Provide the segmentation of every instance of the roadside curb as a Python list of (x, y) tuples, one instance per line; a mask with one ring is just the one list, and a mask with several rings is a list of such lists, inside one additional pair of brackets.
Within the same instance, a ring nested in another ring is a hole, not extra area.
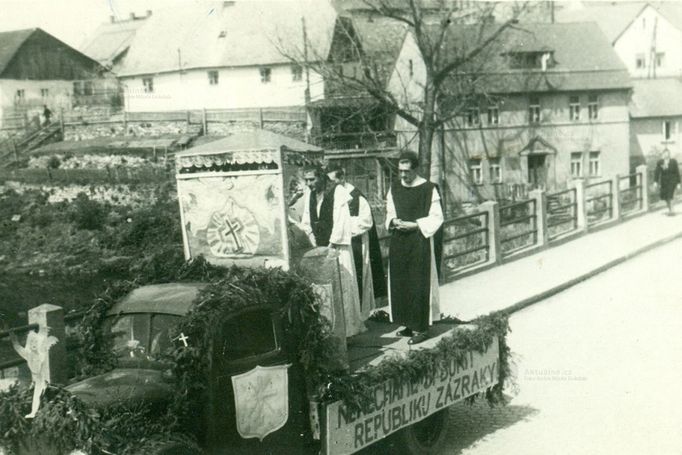
[(510, 315), (540, 301), (557, 294), (575, 285), (639, 255), (671, 242), (682, 237), (682, 231), (651, 243), (610, 261), (594, 269), (580, 275), (559, 285), (522, 300), (499, 311)]

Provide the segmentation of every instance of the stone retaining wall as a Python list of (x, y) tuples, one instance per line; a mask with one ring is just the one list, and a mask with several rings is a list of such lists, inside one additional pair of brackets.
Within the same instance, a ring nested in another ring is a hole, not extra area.
[(129, 205), (135, 207), (143, 206), (155, 199), (154, 193), (159, 189), (159, 185), (147, 185), (139, 184), (131, 185), (127, 184), (107, 185), (70, 185), (60, 186), (20, 184), (8, 182), (0, 186), (0, 192), (11, 189), (20, 193), (24, 191), (35, 190), (40, 190), (49, 194), (48, 202), (53, 203), (74, 200), (79, 193), (84, 193), (91, 199), (104, 202), (108, 202), (114, 205)]
[(88, 124), (66, 125), (64, 133), (64, 141), (77, 141), (91, 139), (99, 137), (104, 137), (128, 135), (135, 137), (156, 137), (171, 134), (188, 134), (188, 122), (180, 121), (166, 122), (128, 122), (126, 131), (124, 128), (124, 123), (120, 122), (103, 124)]
[[(98, 124), (77, 124), (65, 125), (64, 141), (77, 141), (103, 137), (127, 135), (137, 137), (156, 137), (168, 134), (195, 134), (203, 126), (195, 123), (189, 124), (185, 121), (128, 122), (126, 131), (123, 121), (114, 123)], [(261, 126), (258, 122), (236, 121), (229, 122), (212, 122), (208, 124), (208, 135), (215, 136), (225, 136), (237, 132), (257, 129)], [(268, 122), (263, 123), (263, 128), (270, 131), (300, 140), (305, 140), (306, 126), (304, 122)]]
[[(237, 132), (253, 130), (260, 128), (259, 122), (226, 122), (214, 123), (212, 122), (208, 124), (208, 130), (207, 134), (211, 136), (226, 136)], [(287, 136), (301, 141), (305, 140), (306, 126), (305, 122), (264, 122), (263, 129)]]

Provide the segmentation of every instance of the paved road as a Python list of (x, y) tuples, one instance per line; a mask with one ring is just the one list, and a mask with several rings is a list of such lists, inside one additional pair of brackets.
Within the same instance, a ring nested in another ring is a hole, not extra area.
[(489, 409), (483, 402), (472, 407), (458, 406), (451, 409), (451, 440), (443, 453), (468, 455), (515, 454), (582, 454), (597, 455), (682, 454), (682, 391), (682, 239), (638, 257), (514, 315), (511, 319), (510, 345), (515, 353), (518, 389), (510, 405), (501, 409)]

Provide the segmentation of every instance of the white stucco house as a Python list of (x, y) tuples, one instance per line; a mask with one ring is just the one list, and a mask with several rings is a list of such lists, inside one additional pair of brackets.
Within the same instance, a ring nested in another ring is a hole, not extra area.
[(667, 149), (678, 161), (682, 160), (682, 81), (678, 78), (660, 78), (658, 79), (639, 79), (633, 80), (633, 94), (630, 104), (631, 127), (630, 132), (631, 137), (630, 146), (631, 154), (634, 165), (648, 163), (652, 168), (662, 151)]
[[(522, 24), (519, 28), (505, 30), (496, 41), (466, 66), (459, 68), (457, 77), (448, 77), (441, 102), (443, 106), (454, 106), (452, 119), (446, 123), (433, 140), (431, 177), (438, 181), (443, 174), (455, 200), (496, 197), (507, 184), (553, 189), (565, 187), (568, 181), (578, 178), (598, 181), (629, 172), (629, 123), (628, 104), (631, 91), (631, 81), (625, 67), (598, 26), (589, 23)], [(389, 83), (390, 90), (403, 107), (419, 115), (426, 70), (414, 37), (410, 32), (406, 37)], [(480, 26), (462, 26), (452, 30), (444, 44), (447, 54), (464, 56), (497, 27), (490, 24), (490, 32)], [(418, 150), (417, 132), (414, 126), (397, 117), (395, 125), (399, 147)]]
[(596, 22), (610, 41), (616, 52), (628, 69), (632, 78), (682, 77), (682, 2), (672, 0), (647, 2), (635, 1), (609, 2), (603, 1), (581, 2), (575, 7), (558, 9), (557, 22), (577, 22), (592, 21)]
[(614, 48), (627, 67), (630, 74), (634, 78), (682, 77), (682, 3), (676, 2), (661, 2), (654, 5), (646, 4), (635, 17), (613, 41)]
[(124, 87), (125, 109), (130, 112), (142, 112), (205, 109), (231, 109), (305, 106), (307, 89), (312, 100), (321, 98), (324, 92), (322, 78), (313, 72), (307, 73), (289, 57), (312, 60), (326, 58), (336, 16), (336, 12), (326, 0), (303, 0), (299, 1), (285, 1), (188, 2), (169, 9), (156, 11), (136, 33), (118, 75)]

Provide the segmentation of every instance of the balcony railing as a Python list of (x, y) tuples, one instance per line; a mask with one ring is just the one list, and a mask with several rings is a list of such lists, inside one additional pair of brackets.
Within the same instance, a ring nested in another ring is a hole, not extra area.
[(341, 149), (391, 148), (397, 146), (397, 138), (395, 133), (388, 131), (384, 132), (368, 132), (346, 133), (327, 133), (319, 135), (313, 135), (312, 140), (313, 144), (324, 148)]

